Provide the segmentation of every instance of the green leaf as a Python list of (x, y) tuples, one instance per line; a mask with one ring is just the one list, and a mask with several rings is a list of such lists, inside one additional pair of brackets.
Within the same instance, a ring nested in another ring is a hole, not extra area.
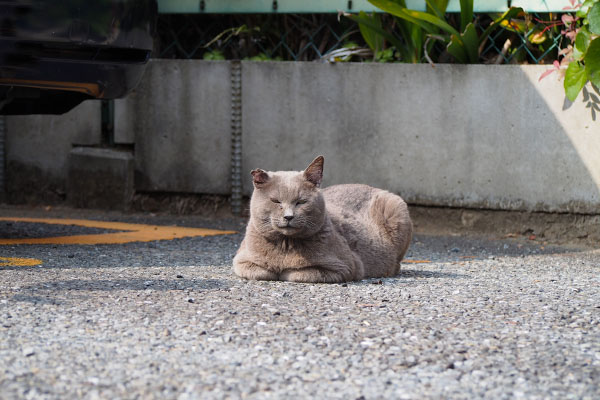
[(588, 79), (588, 76), (583, 65), (582, 65), (577, 61), (572, 61), (569, 65), (565, 74), (564, 86), (566, 95), (569, 100), (574, 101), (581, 90), (584, 86)]
[(581, 52), (575, 47), (572, 52), (571, 54), (572, 58), (572, 60), (582, 61), (585, 54)]
[(461, 34), (457, 30), (445, 21), (432, 15), (423, 12), (412, 10), (407, 9), (406, 12), (409, 15), (414, 18), (431, 24), (441, 29), (450, 34), (459, 36)]
[(435, 26), (443, 30), (452, 35), (460, 36), (459, 32), (445, 21), (433, 15), (419, 11), (407, 9), (392, 1), (388, 0), (369, 0), (369, 2), (378, 8), (388, 13), (421, 25), (424, 29), (430, 33), (436, 33), (435, 30), (431, 29), (431, 25)]
[(403, 6), (402, 11), (397, 11), (398, 15), (390, 13), (396, 17), (401, 19), (413, 25), (419, 26), (423, 30), (428, 33), (437, 33), (435, 26), (413, 17), (405, 11), (409, 10)]
[(590, 41), (591, 35), (590, 33), (585, 26), (582, 26), (577, 34), (575, 41), (575, 48), (580, 52), (583, 54), (586, 52)]
[[(384, 36), (377, 31), (364, 24), (359, 23), (359, 29), (363, 38), (367, 44), (376, 55), (380, 51), (383, 49), (384, 40)], [(363, 11), (359, 11), (359, 17), (364, 20), (370, 20), (373, 24), (373, 26), (377, 26), (380, 30), (384, 29), (382, 27), (381, 21), (377, 14), (374, 14), (370, 16)]]
[(447, 51), (460, 63), (464, 64), (468, 63), (468, 57), (464, 47), (463, 43), (461, 43), (456, 35), (452, 35), (450, 41), (447, 46)]
[(592, 7), (589, 12), (587, 18), (589, 24), (589, 28), (590, 32), (596, 34), (600, 34), (600, 2), (596, 2)]
[(477, 63), (479, 59), (479, 42), (477, 34), (476, 29), (472, 22), (467, 24), (466, 28), (462, 36), (466, 53), (467, 53), (468, 57), (470, 63)]
[(576, 12), (576, 16), (582, 19), (586, 17), (590, 8), (596, 1), (597, 0), (585, 0), (577, 10)]
[[(404, 39), (405, 46), (396, 47), (400, 54), (402, 61), (416, 63), (420, 62), (420, 53), (418, 58), (415, 59), (415, 49), (419, 50), (420, 46), (420, 38), (423, 32), (420, 27), (405, 20), (395, 17), (395, 22), (400, 34)], [(419, 43), (418, 46), (414, 43)]]
[[(425, 0), (429, 3), (431, 3), (443, 16), (446, 12), (446, 10), (449, 3), (449, 0)], [(427, 11), (429, 12), (429, 8)]]
[(409, 22), (404, 21), (405, 23), (410, 24), (410, 36), (412, 44), (413, 51), (412, 58), (412, 63), (417, 63), (421, 62), (422, 55), (423, 51), (424, 32), (418, 25), (407, 23)]
[(396, 50), (392, 47), (390, 47), (386, 49), (379, 52), (378, 53), (376, 57), (376, 61), (381, 63), (390, 62), (394, 60), (394, 50)]
[(225, 60), (225, 57), (221, 51), (217, 50), (212, 50), (214, 51), (209, 51), (204, 53), (203, 58), (205, 60)]
[(438, 17), (438, 18), (443, 19), (445, 18), (444, 13), (446, 11), (443, 11), (438, 8), (438, 4), (436, 4), (436, 2), (429, 0), (425, 0), (425, 1), (427, 5), (427, 12), (431, 13)]
[(542, 28), (534, 28), (527, 38), (530, 43), (535, 44), (542, 44), (547, 38)]
[(461, 26), (461, 32), (465, 30), (468, 24), (473, 22), (473, 0), (460, 0)]
[(584, 59), (585, 63), (585, 67), (587, 74), (588, 78), (596, 87), (600, 87), (600, 36), (590, 42), (589, 46)]
[(363, 18), (358, 15), (346, 15), (346, 17), (360, 24), (359, 26), (363, 25), (368, 28), (382, 36), (387, 40), (394, 46), (399, 49), (402, 45), (402, 42), (385, 30), (371, 19), (369, 18)]

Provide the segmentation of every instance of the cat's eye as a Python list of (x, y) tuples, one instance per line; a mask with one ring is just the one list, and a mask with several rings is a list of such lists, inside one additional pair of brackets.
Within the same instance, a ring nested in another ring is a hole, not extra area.
[(296, 205), (301, 205), (306, 203), (307, 201), (308, 200), (301, 199), (299, 200), (297, 200)]
[(274, 203), (276, 204), (280, 204), (280, 201), (274, 198), (269, 199)]

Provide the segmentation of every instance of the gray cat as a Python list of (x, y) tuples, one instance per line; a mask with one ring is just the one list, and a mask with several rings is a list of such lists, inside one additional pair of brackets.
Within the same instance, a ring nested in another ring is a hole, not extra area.
[(280, 280), (302, 282), (342, 282), (372, 277), (394, 276), (400, 271), (400, 263), (408, 248), (412, 234), (412, 223), (405, 202), (398, 196), (386, 191), (359, 184), (335, 185), (322, 190), (319, 188), (322, 181), (324, 158), (320, 155), (303, 172), (287, 171), (269, 172), (259, 169), (252, 170), (254, 189), (250, 204), (250, 217), (245, 236), (233, 261), (234, 272), (242, 278), (261, 280)]

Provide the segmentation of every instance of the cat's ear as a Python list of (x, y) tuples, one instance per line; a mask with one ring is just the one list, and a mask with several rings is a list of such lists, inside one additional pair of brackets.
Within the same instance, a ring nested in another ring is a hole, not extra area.
[(320, 155), (316, 158), (311, 163), (304, 172), (305, 179), (313, 184), (317, 187), (319, 187), (322, 181), (323, 173), (324, 157)]
[(261, 169), (256, 169), (251, 171), (251, 175), (253, 176), (253, 182), (254, 186), (258, 188), (261, 187), (268, 182), (269, 178), (269, 176), (267, 172)]

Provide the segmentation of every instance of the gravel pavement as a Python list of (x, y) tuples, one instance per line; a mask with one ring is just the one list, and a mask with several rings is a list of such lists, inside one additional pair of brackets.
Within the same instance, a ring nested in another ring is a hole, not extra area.
[[(425, 262), (405, 264), (399, 277), (340, 284), (305, 284), (243, 281), (232, 274), (231, 259), (242, 238), (240, 234), (121, 245), (69, 246), (37, 245), (0, 246), (0, 257), (40, 258), (41, 267), (0, 267), (0, 398), (5, 399), (154, 399), (268, 398), (413, 399), (514, 399), (600, 399), (600, 251), (555, 247), (523, 240), (417, 235), (409, 252), (409, 260)], [(210, 221), (188, 217), (119, 216), (125, 221), (241, 229), (240, 220)], [(0, 224), (0, 236), (51, 235), (54, 228), (41, 224)], [(117, 217), (97, 214), (97, 220)]]

